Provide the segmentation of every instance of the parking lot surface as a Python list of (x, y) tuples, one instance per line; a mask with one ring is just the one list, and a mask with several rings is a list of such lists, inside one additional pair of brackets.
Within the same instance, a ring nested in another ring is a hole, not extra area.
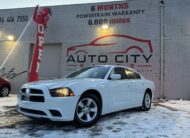
[(107, 115), (102, 117), (94, 126), (87, 128), (79, 128), (75, 126), (72, 122), (53, 122), (45, 120), (33, 120), (26, 117), (22, 115), (17, 112), (17, 106), (16, 95), (11, 95), (10, 97), (0, 98), (0, 137), (3, 138), (11, 137), (18, 138), (22, 137), (26, 138), (35, 137), (42, 137), (46, 138), (59, 137), (79, 137), (83, 138), (92, 137), (107, 138), (111, 137), (116, 138), (124, 137), (137, 138), (153, 138), (157, 137), (166, 138), (190, 138), (190, 113), (173, 108), (169, 108), (161, 106), (155, 103), (151, 110), (147, 112), (143, 112), (137, 109), (132, 109), (119, 112)]

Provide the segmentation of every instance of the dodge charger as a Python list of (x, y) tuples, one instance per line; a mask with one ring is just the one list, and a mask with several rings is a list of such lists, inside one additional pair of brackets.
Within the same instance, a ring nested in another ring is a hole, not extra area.
[(53, 121), (72, 121), (76, 122), (79, 126), (89, 126), (97, 122), (97, 121), (102, 115), (131, 108), (140, 107), (144, 111), (148, 111), (151, 107), (151, 103), (153, 95), (155, 88), (153, 82), (144, 78), (141, 74), (130, 68), (121, 66), (107, 65), (103, 65), (101, 66), (97, 66), (81, 68), (80, 70), (76, 71), (61, 79), (53, 80), (48, 80), (40, 81), (29, 83), (23, 85), (18, 96), (18, 111), (24, 115), (33, 118), (45, 118), (49, 119)]

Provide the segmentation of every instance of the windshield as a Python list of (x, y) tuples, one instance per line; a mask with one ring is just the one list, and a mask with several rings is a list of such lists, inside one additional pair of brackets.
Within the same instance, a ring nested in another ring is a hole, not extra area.
[(93, 78), (100, 79), (104, 79), (104, 78), (109, 70), (110, 68), (111, 67), (100, 66), (96, 67), (98, 66), (94, 67), (89, 67), (83, 68), (78, 71), (72, 73), (65, 78)]

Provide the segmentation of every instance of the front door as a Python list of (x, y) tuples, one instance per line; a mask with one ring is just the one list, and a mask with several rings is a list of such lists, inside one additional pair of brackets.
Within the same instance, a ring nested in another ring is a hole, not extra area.
[(105, 86), (109, 94), (109, 98), (112, 102), (112, 105), (110, 105), (110, 109), (113, 111), (123, 110), (124, 109), (131, 108), (132, 106), (132, 101), (133, 101), (130, 96), (132, 92), (131, 81), (127, 79), (126, 73), (125, 72), (125, 68), (119, 67), (115, 67), (111, 73), (110, 76), (113, 72), (115, 74), (119, 74), (121, 75), (121, 79), (117, 80), (111, 80), (111, 78), (107, 78), (109, 79), (107, 84)]

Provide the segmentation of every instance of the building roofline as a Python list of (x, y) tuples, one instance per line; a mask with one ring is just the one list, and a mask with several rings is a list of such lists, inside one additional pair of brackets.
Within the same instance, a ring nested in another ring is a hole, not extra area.
[[(42, 7), (51, 7), (49, 8), (53, 7), (66, 6), (82, 5), (94, 4), (109, 3), (121, 2), (125, 2), (129, 0), (123, 1), (125, 0), (117, 0), (119, 1), (109, 0), (111, 1), (107, 1), (103, 2), (104, 1), (100, 2), (96, 2), (88, 3), (90, 2), (85, 3), (81, 3), (71, 4), (67, 4), (57, 5), (53, 5), (39, 6)], [(22, 9), (26, 9), (35, 8), (33, 7), (17, 7), (19, 8), (14, 8), (0, 9), (0, 11), (7, 10), (11, 10)]]

